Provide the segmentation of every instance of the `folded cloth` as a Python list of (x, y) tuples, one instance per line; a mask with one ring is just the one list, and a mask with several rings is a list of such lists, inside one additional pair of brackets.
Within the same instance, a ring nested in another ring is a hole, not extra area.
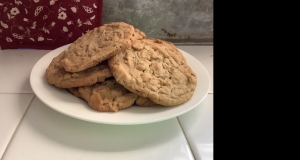
[(25, 48), (46, 49), (54, 49), (67, 44), (71, 43), (88, 31), (101, 25), (103, 0), (0, 0), (0, 43), (1, 49)]

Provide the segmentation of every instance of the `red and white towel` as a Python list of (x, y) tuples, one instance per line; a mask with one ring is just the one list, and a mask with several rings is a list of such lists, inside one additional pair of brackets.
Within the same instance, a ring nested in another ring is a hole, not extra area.
[(71, 43), (76, 40), (76, 39), (90, 30), (101, 25), (102, 15), (103, 0), (0, 0), (0, 43), (1, 49), (24, 48), (49, 49), (54, 49), (67, 44)]

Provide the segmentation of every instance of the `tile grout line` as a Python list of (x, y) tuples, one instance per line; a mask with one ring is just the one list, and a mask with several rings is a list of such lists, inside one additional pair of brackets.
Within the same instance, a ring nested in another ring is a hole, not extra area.
[(34, 95), (29, 104), (28, 105), (28, 106), (19, 122), (10, 139), (4, 151), (0, 160), (4, 160), (2, 158), (4, 157), (9, 146), (19, 127), (24, 118), (28, 111), (35, 97), (35, 95)]
[(181, 129), (188, 144), (191, 152), (194, 159), (196, 159), (191, 146), (186, 135), (184, 130), (182, 126), (178, 117), (176, 117), (177, 120)]
[[(193, 151), (188, 139), (184, 130), (178, 116), (176, 118), (183, 133), (186, 140), (188, 144), (194, 159), (196, 159), (196, 158)], [(213, 94), (213, 91), (209, 91), (208, 94)]]

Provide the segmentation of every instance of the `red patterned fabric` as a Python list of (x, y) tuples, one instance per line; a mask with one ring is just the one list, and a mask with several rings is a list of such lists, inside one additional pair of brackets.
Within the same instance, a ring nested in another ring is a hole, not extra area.
[(90, 30), (101, 25), (103, 0), (0, 0), (0, 43), (1, 49), (22, 48), (50, 49), (54, 49), (74, 41), (89, 30)]

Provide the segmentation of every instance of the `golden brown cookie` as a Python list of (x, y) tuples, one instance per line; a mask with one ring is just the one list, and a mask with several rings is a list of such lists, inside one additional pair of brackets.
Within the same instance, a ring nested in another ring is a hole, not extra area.
[(82, 98), (79, 92), (79, 88), (78, 87), (74, 87), (72, 88), (68, 88), (66, 89), (76, 97), (81, 98)]
[(64, 52), (63, 52), (53, 59), (46, 70), (46, 79), (48, 83), (53, 84), (58, 87), (61, 88), (70, 88), (82, 86), (89, 86), (98, 82), (102, 82), (107, 78), (112, 77), (112, 74), (107, 64), (107, 60), (99, 64), (98, 65), (83, 71), (75, 73), (66, 72), (63, 67), (61, 63), (61, 61), (64, 56)]
[(157, 104), (149, 99), (149, 98), (139, 96), (136, 100), (136, 105), (144, 107), (149, 107), (159, 105)]
[(116, 112), (123, 109), (130, 107), (134, 103), (138, 96), (136, 94), (132, 93), (114, 80), (116, 79), (107, 79), (106, 81), (101, 83), (97, 83), (91, 86), (83, 87), (79, 87), (79, 90), (81, 97), (87, 101), (90, 107), (96, 110), (101, 112), (110, 111)]
[(192, 97), (197, 84), (197, 79), (195, 74), (188, 65), (184, 57), (181, 53), (172, 43), (156, 39), (143, 39), (135, 41), (132, 47), (108, 59), (108, 64), (117, 82), (122, 85), (130, 91), (140, 96), (149, 98), (152, 102), (166, 106), (172, 106), (182, 104), (189, 100)]
[(138, 39), (142, 39), (147, 36), (144, 33), (130, 25), (123, 22), (112, 22), (114, 23), (105, 24), (90, 31), (85, 34), (72, 43), (65, 51), (65, 56), (62, 62), (64, 69), (69, 72), (78, 72), (94, 66), (101, 62), (131, 46), (134, 41)]

